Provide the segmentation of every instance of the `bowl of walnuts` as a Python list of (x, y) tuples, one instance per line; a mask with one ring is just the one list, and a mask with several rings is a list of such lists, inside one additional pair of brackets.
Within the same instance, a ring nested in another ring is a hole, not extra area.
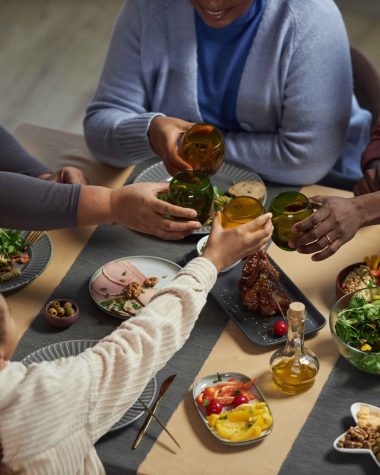
[(74, 323), (78, 319), (79, 315), (79, 308), (77, 304), (73, 301), (68, 299), (56, 299), (49, 302), (45, 307), (45, 317), (48, 322), (53, 326), (63, 328), (68, 327)]

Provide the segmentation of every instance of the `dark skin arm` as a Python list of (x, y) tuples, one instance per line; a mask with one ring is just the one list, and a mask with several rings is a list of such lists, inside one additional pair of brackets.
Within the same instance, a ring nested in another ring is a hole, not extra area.
[(319, 261), (326, 259), (336, 253), (341, 246), (353, 238), (358, 230), (362, 227), (374, 224), (380, 224), (380, 191), (353, 198), (342, 198), (334, 196), (316, 196), (310, 199), (317, 211), (313, 215), (302, 221), (292, 226), (292, 233), (298, 233), (302, 231), (303, 235), (289, 242), (290, 247), (294, 248), (299, 252), (305, 254), (313, 254), (312, 260)]
[(380, 190), (380, 157), (378, 160), (374, 160), (369, 163), (363, 177), (355, 186), (353, 190), (356, 196), (374, 192)]

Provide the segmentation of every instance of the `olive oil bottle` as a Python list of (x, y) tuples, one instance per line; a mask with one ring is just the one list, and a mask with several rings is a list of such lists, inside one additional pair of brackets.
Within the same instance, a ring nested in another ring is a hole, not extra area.
[(314, 382), (319, 368), (319, 363), (315, 354), (304, 347), (305, 305), (300, 302), (292, 302), (289, 307), (287, 314), (288, 326), (288, 336), (286, 345), (275, 352), (270, 359), (270, 363), (274, 384), (281, 392), (291, 395), (299, 394), (310, 389)]

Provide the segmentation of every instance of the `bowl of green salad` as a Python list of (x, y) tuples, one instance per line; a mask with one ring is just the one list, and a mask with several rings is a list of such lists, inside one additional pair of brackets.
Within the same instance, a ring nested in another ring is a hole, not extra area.
[(336, 342), (341, 355), (350, 363), (358, 369), (368, 373), (380, 375), (380, 287), (371, 287), (346, 294), (337, 301), (331, 309), (329, 321), (331, 332)]

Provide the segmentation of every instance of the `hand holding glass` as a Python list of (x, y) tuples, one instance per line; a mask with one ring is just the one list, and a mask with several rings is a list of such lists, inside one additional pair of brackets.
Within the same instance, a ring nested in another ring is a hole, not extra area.
[(292, 251), (296, 250), (289, 247), (288, 242), (302, 235), (302, 233), (293, 234), (291, 231), (293, 224), (302, 221), (313, 213), (313, 209), (311, 204), (307, 197), (301, 193), (293, 191), (283, 192), (276, 196), (271, 202), (269, 210), (273, 214), (272, 222), (274, 228), (272, 238), (273, 242), (283, 250)]
[(213, 208), (214, 192), (212, 184), (208, 176), (201, 172), (193, 170), (186, 170), (178, 173), (173, 177), (169, 185), (168, 200), (171, 203), (182, 207), (191, 208), (197, 211), (197, 218), (202, 224), (207, 221)]
[(255, 198), (248, 196), (241, 196), (231, 199), (224, 207), (222, 213), (222, 225), (226, 230), (249, 222), (264, 214), (265, 210), (261, 203)]
[(208, 175), (214, 174), (220, 167), (224, 160), (224, 142), (222, 134), (217, 128), (210, 124), (204, 123), (197, 123), (188, 128), (181, 138), (178, 150), (178, 154), (183, 160), (191, 165), (194, 170), (200, 171)]

